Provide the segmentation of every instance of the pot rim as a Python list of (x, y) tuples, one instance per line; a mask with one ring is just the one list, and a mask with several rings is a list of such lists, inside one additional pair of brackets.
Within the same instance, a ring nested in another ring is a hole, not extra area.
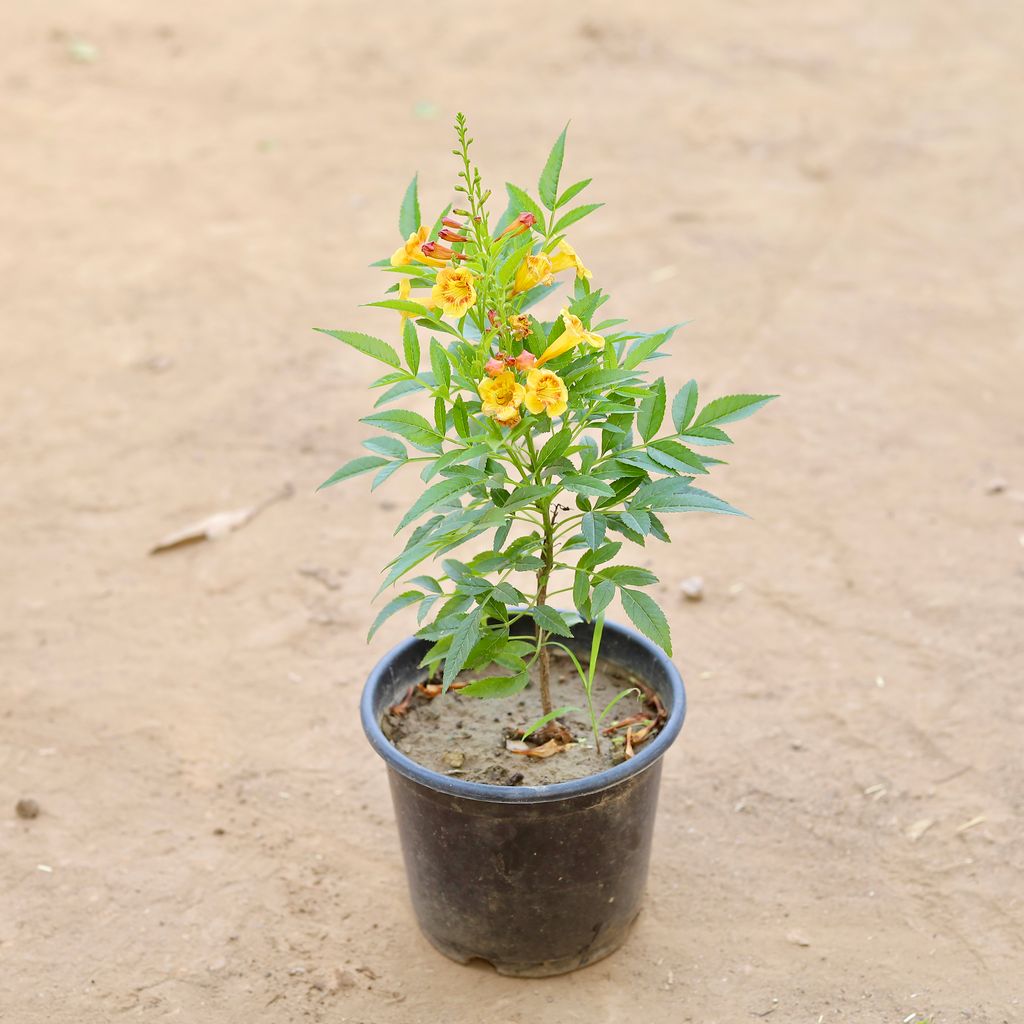
[(658, 662), (668, 681), (671, 693), (669, 716), (656, 737), (629, 760), (582, 778), (540, 786), (505, 786), (461, 780), (426, 768), (398, 750), (383, 733), (376, 715), (376, 694), (390, 672), (390, 664), (412, 649), (425, 643), (421, 638), (409, 637), (388, 651), (373, 668), (364, 687), (360, 703), (361, 719), (364, 731), (371, 745), (391, 769), (411, 780), (443, 794), (471, 800), (496, 803), (544, 803), (593, 794), (614, 786), (645, 770), (661, 758), (677, 737), (686, 715), (686, 694), (681, 674), (664, 651), (637, 631), (607, 620), (603, 629), (615, 632), (643, 649)]

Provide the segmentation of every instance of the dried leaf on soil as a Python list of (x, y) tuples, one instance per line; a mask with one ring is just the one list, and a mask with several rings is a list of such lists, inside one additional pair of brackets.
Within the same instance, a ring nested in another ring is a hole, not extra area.
[(291, 496), (294, 488), (288, 483), (278, 492), (262, 502), (250, 507), (216, 513), (167, 535), (155, 544), (150, 550), (151, 555), (206, 540), (216, 540), (245, 525), (270, 505)]

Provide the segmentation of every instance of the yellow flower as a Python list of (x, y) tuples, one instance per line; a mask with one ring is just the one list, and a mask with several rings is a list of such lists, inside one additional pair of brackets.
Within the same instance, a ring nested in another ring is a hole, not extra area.
[(422, 251), (422, 246), (429, 236), (429, 227), (421, 226), (418, 231), (410, 234), (406, 242), (395, 251), (390, 260), (392, 266), (405, 266), (415, 261), (428, 265), (438, 267), (445, 266), (445, 261), (427, 256)]
[(431, 298), (434, 304), (440, 306), (444, 313), (454, 318), (461, 318), (476, 301), (477, 296), (472, 275), (469, 270), (462, 268), (446, 268), (439, 272), (432, 290)]
[(567, 407), (567, 387), (554, 371), (535, 369), (528, 372), (525, 397), (525, 405), (530, 413), (537, 414), (546, 411), (551, 418), (562, 415)]
[(518, 294), (529, 290), (539, 284), (550, 285), (553, 280), (551, 265), (551, 261), (547, 254), (539, 253), (539, 254), (527, 256), (518, 269), (515, 277), (512, 294)]
[(520, 421), (519, 408), (524, 399), (526, 389), (516, 381), (515, 375), (510, 371), (506, 371), (493, 378), (486, 378), (478, 383), (478, 391), (482, 400), (482, 410), (484, 414), (494, 419), (502, 426), (515, 427)]
[(605, 340), (602, 336), (586, 330), (578, 317), (570, 313), (567, 309), (563, 309), (560, 314), (565, 328), (562, 334), (548, 346), (537, 362), (538, 367), (574, 348), (580, 344), (585, 343), (598, 350), (604, 348)]
[(552, 272), (556, 273), (570, 267), (575, 267), (577, 277), (589, 280), (592, 276), (591, 271), (585, 266), (572, 246), (567, 241), (562, 240), (550, 258)]
[(532, 330), (532, 327), (529, 316), (522, 314), (516, 314), (508, 317), (507, 323), (513, 336), (521, 340), (529, 336)]

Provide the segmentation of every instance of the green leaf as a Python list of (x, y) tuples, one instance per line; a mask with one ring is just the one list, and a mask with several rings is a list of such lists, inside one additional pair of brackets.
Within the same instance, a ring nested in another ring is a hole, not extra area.
[(509, 209), (513, 215), (509, 218), (509, 224), (520, 212), (530, 212), (537, 218), (536, 228), (542, 232), (544, 231), (545, 217), (542, 209), (525, 190), (511, 183), (506, 183), (506, 188), (509, 198), (510, 205)]
[(402, 609), (421, 600), (424, 596), (421, 592), (413, 590), (404, 592), (393, 599), (382, 609), (375, 619), (368, 633), (367, 642), (371, 640), (381, 625), (390, 617)]
[(700, 413), (694, 423), (695, 428), (713, 425), (719, 425), (743, 419), (750, 415), (778, 396), (774, 395), (760, 395), (741, 394), (720, 397), (709, 402)]
[(465, 617), (452, 636), (451, 644), (445, 662), (443, 677), (443, 689), (447, 690), (462, 668), (479, 638), (480, 630), (480, 623), (483, 612), (483, 608), (478, 606)]
[(388, 479), (404, 465), (405, 461), (394, 461), (383, 467), (376, 475), (371, 485), (371, 492), (379, 486), (383, 484)]
[(693, 417), (698, 401), (698, 389), (697, 382), (691, 379), (676, 395), (672, 405), (672, 419), (677, 431), (682, 432), (689, 424)]
[(408, 186), (401, 205), (399, 223), (399, 228), (403, 239), (418, 231), (421, 224), (421, 217), (418, 196), (418, 173), (412, 180)]
[(403, 345), (406, 363), (413, 374), (418, 373), (420, 361), (420, 347), (414, 322), (410, 319), (406, 319), (403, 328)]
[(537, 467), (539, 468), (562, 457), (568, 448), (572, 435), (571, 431), (567, 426), (555, 433), (544, 443), (537, 457)]
[(664, 614), (653, 598), (643, 592), (624, 589), (620, 593), (624, 610), (637, 629), (663, 649), (668, 655), (672, 654), (671, 638), (668, 623)]
[(742, 512), (723, 500), (703, 490), (691, 487), (686, 481), (675, 478), (666, 478), (641, 485), (632, 501), (634, 507), (644, 509), (649, 508), (659, 512), (708, 511), (743, 516)]
[(387, 343), (380, 339), (362, 333), (349, 331), (315, 328), (315, 330), (333, 337), (349, 345), (362, 353), (387, 364), (397, 369), (401, 367), (401, 362), (395, 350)]
[(438, 434), (442, 436), (446, 433), (446, 422), (447, 418), (446, 405), (444, 399), (439, 396), (435, 399), (434, 406), (434, 422)]
[(690, 426), (679, 437), (691, 444), (707, 446), (712, 446), (722, 444), (731, 444), (732, 440), (726, 433), (716, 426)]
[(597, 618), (610, 605), (615, 593), (615, 584), (608, 580), (602, 580), (594, 589), (591, 598), (591, 614), (593, 618)]
[(589, 178), (578, 182), (567, 188), (559, 197), (556, 204), (556, 208), (560, 208), (569, 202), (587, 187), (593, 179)]
[(665, 439), (653, 443), (648, 449), (648, 453), (652, 459), (661, 464), (684, 474), (707, 473), (707, 469), (699, 456), (683, 445), (671, 439)]
[(530, 675), (526, 672), (522, 672), (514, 676), (492, 676), (473, 681), (458, 691), (461, 695), (486, 699), (503, 698), (512, 696), (522, 691), (528, 684)]
[(375, 408), (393, 401), (406, 395), (414, 392), (424, 390), (424, 386), (420, 381), (413, 379), (405, 379), (395, 384), (382, 394), (378, 398), (374, 404)]
[(577, 494), (590, 497), (612, 497), (616, 494), (612, 487), (602, 481), (592, 477), (586, 477), (573, 474), (568, 474), (562, 477), (561, 484), (564, 488)]
[(557, 197), (558, 182), (563, 161), (565, 141), (568, 125), (563, 130), (553, 146), (539, 180), (538, 189), (541, 200), (548, 209), (554, 210)]
[(666, 403), (666, 392), (664, 378), (659, 378), (651, 386), (647, 395), (641, 400), (637, 414), (637, 427), (644, 441), (649, 441), (658, 431), (664, 418)]
[(362, 442), (363, 446), (376, 454), (404, 460), (408, 458), (407, 450), (401, 442), (394, 438), (385, 436), (366, 439)]
[(589, 548), (593, 551), (598, 550), (602, 543), (605, 535), (606, 523), (604, 516), (598, 515), (592, 512), (586, 512), (582, 518), (581, 531)]
[(625, 565), (614, 565), (603, 570), (598, 574), (605, 579), (610, 580), (617, 586), (648, 586), (658, 582), (658, 577), (650, 571), (641, 567)]
[(589, 606), (589, 578), (586, 571), (578, 569), (574, 574), (573, 597), (575, 607), (581, 616), (588, 620), (591, 618)]
[(362, 456), (347, 463), (321, 484), (316, 490), (323, 489), (334, 484), (366, 473), (386, 464), (388, 460), (378, 456)]
[(453, 420), (456, 431), (461, 438), (466, 439), (470, 436), (468, 413), (463, 397), (459, 396), (454, 403), (452, 411), (453, 415)]
[(444, 348), (437, 339), (432, 337), (430, 343), (430, 361), (437, 385), (447, 393), (450, 386), (451, 370), (448, 354)]
[(360, 422), (386, 430), (404, 437), (417, 447), (427, 450), (439, 447), (441, 439), (430, 423), (420, 414), (407, 410), (392, 410), (363, 417)]
[(602, 207), (605, 203), (594, 203), (579, 206), (570, 211), (559, 219), (552, 230), (552, 235), (557, 234), (563, 231), (572, 224), (580, 220), (591, 213)]
[(628, 687), (620, 691), (609, 703), (604, 709), (598, 719), (599, 726), (615, 705), (630, 694), (634, 694), (639, 698), (640, 692), (637, 687)]
[(567, 713), (580, 711), (581, 709), (577, 707), (565, 705), (557, 708), (543, 716), (534, 722), (523, 732), (522, 737), (524, 739), (553, 720)]
[(527, 610), (541, 628), (549, 632), (566, 637), (572, 637), (571, 629), (561, 614), (547, 605), (538, 605)]
[(654, 334), (642, 336), (629, 351), (622, 363), (624, 369), (633, 369), (656, 353), (662, 344), (669, 340), (681, 324), (677, 324), (665, 330)]
[(362, 304), (363, 306), (389, 309), (409, 313), (418, 317), (431, 316), (431, 310), (427, 307), (417, 302), (407, 299), (386, 299)]
[(453, 477), (442, 480), (428, 488), (417, 500), (401, 520), (395, 532), (397, 533), (425, 513), (441, 503), (446, 501), (455, 495), (465, 492), (473, 482), (465, 477)]

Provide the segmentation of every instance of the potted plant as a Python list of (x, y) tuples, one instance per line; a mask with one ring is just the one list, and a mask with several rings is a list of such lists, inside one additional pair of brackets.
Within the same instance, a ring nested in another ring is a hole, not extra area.
[[(608, 299), (568, 239), (567, 230), (602, 204), (572, 204), (591, 180), (561, 186), (565, 131), (552, 148), (538, 183), (538, 200), (509, 183), (507, 209), (495, 224), (462, 114), (457, 116), (458, 199), (429, 224), (421, 223), (416, 177), (405, 194), (399, 221), (402, 245), (377, 265), (393, 282), (376, 306), (399, 313), (401, 345), (349, 330), (324, 331), (385, 366), (374, 411), (361, 422), (384, 432), (363, 442), (368, 453), (345, 464), (322, 487), (373, 472), (374, 489), (402, 469), (418, 471), (425, 487), (397, 525), (409, 538), (386, 569), (381, 591), (400, 585), (369, 628), (371, 637), (394, 612), (416, 606), (420, 629), (385, 655), (368, 679), (361, 707), (368, 740), (387, 763), (414, 908), (431, 943), (456, 960), (485, 959), (505, 974), (537, 976), (573, 970), (618, 948), (638, 911), (646, 874), (662, 756), (681, 728), (686, 703), (664, 612), (645, 589), (658, 581), (650, 570), (620, 561), (623, 546), (669, 541), (663, 516), (696, 510), (737, 515), (737, 509), (693, 483), (721, 461), (694, 448), (730, 444), (724, 426), (751, 414), (774, 396), (732, 394), (701, 405), (693, 379), (670, 400), (662, 376), (650, 381), (644, 365), (660, 357), (677, 327), (644, 334), (601, 312)], [(636, 630), (604, 621), (616, 595)], [(567, 286), (569, 290), (541, 317), (529, 311)]]

